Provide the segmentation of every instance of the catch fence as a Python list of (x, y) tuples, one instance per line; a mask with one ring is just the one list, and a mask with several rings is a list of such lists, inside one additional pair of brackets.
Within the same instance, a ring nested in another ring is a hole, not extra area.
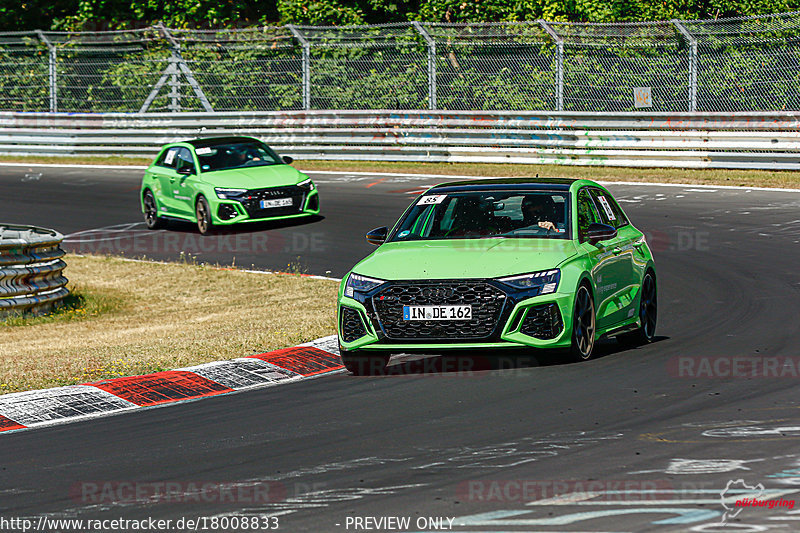
[(800, 111), (800, 12), (753, 17), (699, 21), (687, 20), (617, 24), (589, 24), (537, 21), (514, 23), (455, 24), (417, 22), (347, 27), (284, 26), (221, 30), (170, 29), (161, 25), (128, 31), (67, 33), (45, 31), (0, 33), (0, 110), (12, 111), (108, 113), (328, 110), (438, 110), (624, 112), (677, 112)]

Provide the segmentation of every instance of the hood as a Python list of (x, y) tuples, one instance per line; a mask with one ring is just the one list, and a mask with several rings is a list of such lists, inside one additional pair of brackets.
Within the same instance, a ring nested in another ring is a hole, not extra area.
[(472, 278), (492, 278), (526, 273), (554, 268), (577, 253), (574, 243), (570, 240), (554, 239), (488, 238), (427, 241), (394, 242), (384, 244), (355, 266), (353, 271), (362, 275), (386, 280)]
[(293, 167), (283, 164), (275, 165), (256, 167), (250, 167), (205, 173), (201, 174), (202, 179), (213, 186), (234, 188), (253, 189), (280, 186), (292, 185), (307, 178)]

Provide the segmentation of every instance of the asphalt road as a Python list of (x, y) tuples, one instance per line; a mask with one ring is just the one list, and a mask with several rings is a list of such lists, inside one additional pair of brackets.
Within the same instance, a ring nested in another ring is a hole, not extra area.
[[(449, 531), (797, 531), (800, 513), (793, 505), (800, 494), (800, 416), (798, 394), (800, 315), (800, 193), (619, 185), (610, 187), (634, 223), (647, 232), (657, 260), (660, 305), (657, 343), (624, 351), (613, 341), (601, 344), (601, 358), (582, 364), (561, 364), (553, 354), (493, 359), (489, 366), (484, 358), (395, 360), (389, 376), (361, 378), (343, 374), (287, 385), (72, 424), (0, 435), (0, 520), (20, 517), (164, 519), (211, 517), (196, 530), (237, 530), (219, 519), (273, 516), (282, 531), (430, 531), (440, 523)], [(200, 260), (279, 269), (299, 256), (299, 265), (311, 273), (341, 275), (371, 249), (363, 240), (364, 231), (393, 221), (410, 201), (410, 191), (438, 180), (314, 175), (320, 187), (324, 219), (289, 227), (264, 227), (210, 238), (239, 240), (237, 249), (197, 245)], [(0, 170), (0, 221), (51, 226), (73, 236), (71, 247), (93, 249), (81, 236), (98, 235), (97, 245), (120, 237), (116, 229), (138, 235), (136, 196), (138, 172), (4, 168)], [(184, 243), (200, 240), (190, 227), (164, 232), (141, 252), (119, 246), (122, 253), (160, 258), (178, 256), (167, 236), (178, 234)], [(760, 498), (782, 503), (775, 507), (734, 507), (736, 498)], [(203, 484), (224, 489), (203, 501), (196, 490)], [(409, 520), (407, 528), (385, 519)]]

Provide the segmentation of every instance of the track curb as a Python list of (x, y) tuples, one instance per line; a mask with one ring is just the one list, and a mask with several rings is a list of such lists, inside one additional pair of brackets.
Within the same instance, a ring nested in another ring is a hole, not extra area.
[(0, 432), (15, 432), (33, 428), (67, 423), (142, 409), (174, 404), (243, 391), (295, 382), (345, 372), (339, 358), (337, 335), (333, 335), (295, 346), (255, 355), (144, 375), (123, 377), (76, 385), (6, 394), (0, 397)]

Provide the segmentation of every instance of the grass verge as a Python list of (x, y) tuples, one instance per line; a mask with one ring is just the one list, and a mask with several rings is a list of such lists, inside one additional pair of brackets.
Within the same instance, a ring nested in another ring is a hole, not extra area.
[(81, 383), (122, 376), (148, 373), (255, 354), (293, 345), (335, 333), (335, 301), (338, 284), (333, 281), (286, 275), (264, 275), (183, 263), (157, 264), (131, 261), (115, 257), (70, 255), (66, 258), (73, 297), (69, 305), (51, 316), (30, 318), (13, 317), (0, 322), (0, 391), (4, 393)]
[[(300, 169), (311, 171), (380, 172), (481, 176), (525, 177), (537, 175), (551, 177), (587, 178), (602, 181), (618, 181), (725, 185), (747, 187), (772, 187), (800, 189), (800, 172), (784, 171), (701, 169), (703, 170), (547, 165), (495, 164), (386, 162), (354, 161), (297, 161), (292, 165)], [(31, 164), (94, 164), (145, 166), (150, 165), (151, 159), (124, 157), (83, 156), (41, 157), (1, 156), (0, 162)]]

